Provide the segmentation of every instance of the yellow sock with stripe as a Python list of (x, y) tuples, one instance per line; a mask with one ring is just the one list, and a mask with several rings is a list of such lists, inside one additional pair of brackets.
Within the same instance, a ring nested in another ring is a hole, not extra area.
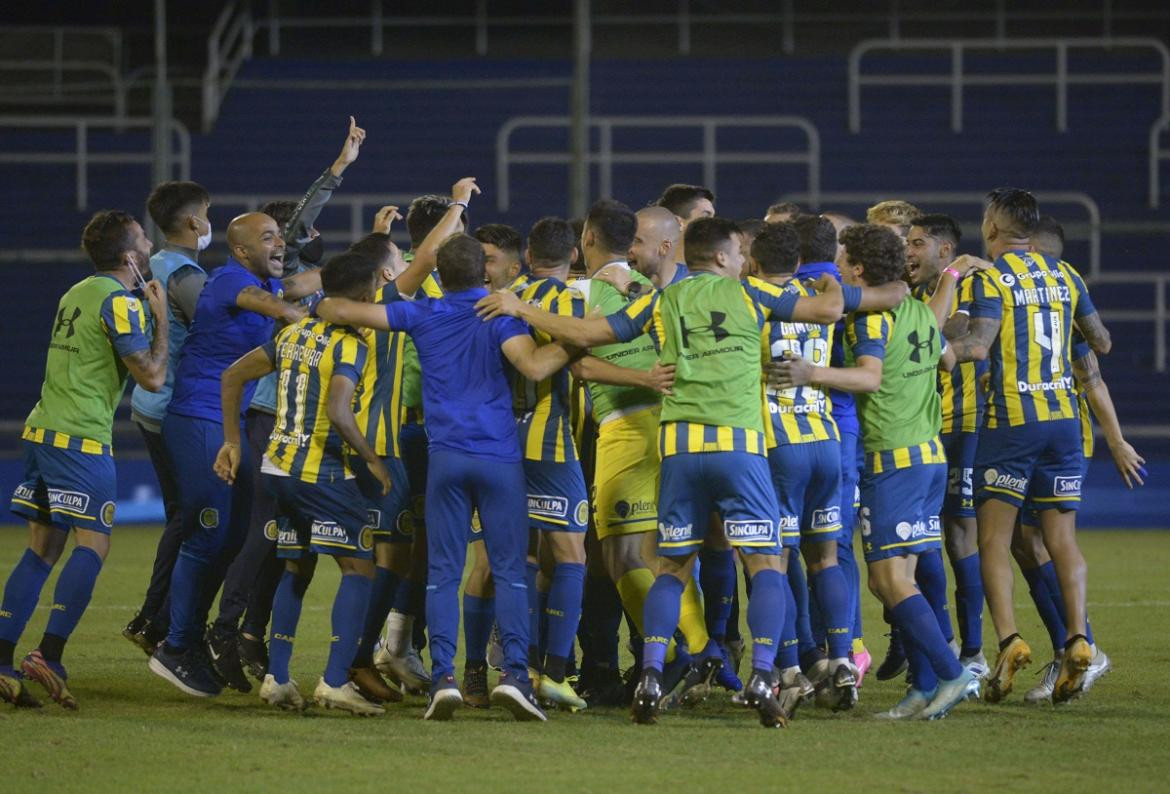
[(710, 640), (707, 632), (703, 608), (696, 583), (692, 579), (687, 582), (681, 598), (679, 628), (686, 640), (690, 653), (699, 654), (704, 650)]
[[(623, 606), (626, 611), (631, 617), (639, 633), (644, 633), (644, 609), (647, 595), (655, 580), (653, 573), (647, 568), (637, 568), (628, 571), (615, 583)], [(675, 643), (671, 641), (667, 649), (666, 662), (672, 662), (675, 657)]]

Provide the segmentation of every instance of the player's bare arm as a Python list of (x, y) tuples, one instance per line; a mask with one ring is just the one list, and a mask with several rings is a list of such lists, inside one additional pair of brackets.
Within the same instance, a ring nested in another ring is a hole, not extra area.
[(1000, 321), (995, 318), (980, 317), (969, 320), (967, 332), (949, 343), (954, 352), (956, 363), (976, 360), (981, 361), (986, 359), (999, 331)]
[[(307, 315), (304, 309), (255, 286), (248, 286), (241, 290), (236, 299), (236, 304), (239, 308), (257, 313), (290, 324), (298, 321)], [(319, 287), (319, 273), (313, 271), (316, 275)]]
[(157, 392), (165, 385), (168, 363), (169, 325), (167, 319), (166, 295), (160, 283), (156, 279), (145, 284), (145, 296), (153, 317), (158, 318), (156, 322), (150, 348), (121, 357), (123, 362), (136, 382), (148, 391)]
[(314, 267), (295, 275), (282, 279), (283, 299), (287, 301), (296, 301), (314, 294), (321, 290), (321, 279), (320, 268)]
[(1073, 370), (1079, 387), (1083, 390), (1095, 417), (1102, 430), (1116, 467), (1127, 486), (1132, 489), (1134, 483), (1144, 485), (1145, 470), (1143, 466), (1145, 461), (1123, 437), (1116, 411), (1107, 386), (1100, 372), (1099, 363), (1095, 354), (1090, 351), (1087, 355), (1072, 361)]
[(844, 310), (843, 292), (840, 283), (830, 275), (824, 274), (813, 283), (817, 294), (799, 297), (792, 311), (792, 321), (799, 322), (825, 324), (836, 322), (842, 315)]
[(839, 368), (814, 365), (806, 359), (795, 357), (772, 362), (764, 368), (770, 385), (779, 388), (787, 388), (805, 385), (818, 385), (854, 393), (872, 393), (880, 390), (883, 370), (883, 360), (873, 356), (859, 356), (854, 367)]
[(258, 347), (243, 356), (226, 369), (221, 376), (221, 410), (223, 418), (224, 441), (213, 465), (216, 475), (230, 483), (234, 483), (241, 457), (241, 442), (238, 419), (240, 415), (244, 384), (258, 379), (276, 370), (273, 362), (264, 347)]
[(350, 116), (348, 132), (340, 152), (330, 168), (331, 173), (339, 178), (349, 165), (356, 161), (360, 151), (360, 147), (366, 136), (366, 130), (357, 126), (355, 117)]
[(328, 297), (321, 300), (316, 307), (317, 316), (333, 324), (369, 328), (380, 330), (390, 330), (385, 307), (379, 304), (374, 304), (338, 297)]
[(453, 202), (437, 225), (431, 230), (420, 244), (407, 268), (395, 280), (399, 294), (405, 297), (413, 295), (422, 285), (427, 276), (435, 269), (437, 261), (437, 252), (442, 243), (455, 234), (461, 231), (463, 213), (472, 196), (481, 193), (474, 177), (465, 177), (456, 182), (452, 188), (451, 197)]
[(878, 286), (866, 286), (862, 288), (862, 297), (857, 311), (882, 311), (894, 308), (909, 294), (909, 287), (904, 281), (897, 280)]
[(948, 345), (942, 352), (939, 359), (938, 369), (944, 372), (951, 372), (957, 364), (953, 349)]
[(571, 345), (582, 348), (617, 342), (614, 332), (604, 317), (596, 316), (577, 318), (548, 313), (535, 306), (525, 303), (509, 290), (500, 290), (481, 299), (476, 305), (476, 312), (486, 320), (502, 315), (509, 315), (526, 321), (529, 325)]
[(334, 375), (330, 380), (326, 409), (329, 420), (347, 445), (357, 453), (366, 462), (370, 472), (381, 483), (383, 496), (387, 495), (391, 488), (390, 476), (382, 461), (374, 452), (357, 426), (353, 406), (353, 400), (356, 384), (344, 375)]
[(650, 389), (662, 394), (671, 394), (675, 373), (674, 364), (664, 365), (659, 360), (651, 370), (643, 370), (623, 367), (591, 355), (586, 355), (574, 362), (569, 369), (577, 379), (610, 385), (638, 387)]
[(541, 381), (551, 376), (569, 363), (571, 355), (562, 345), (555, 343), (538, 346), (529, 335), (516, 335), (503, 342), (501, 348), (507, 358), (520, 373), (532, 381)]
[(1099, 355), (1107, 355), (1111, 349), (1111, 335), (1103, 323), (1098, 312), (1094, 312), (1090, 314), (1076, 319), (1074, 324), (1085, 338), (1092, 350)]

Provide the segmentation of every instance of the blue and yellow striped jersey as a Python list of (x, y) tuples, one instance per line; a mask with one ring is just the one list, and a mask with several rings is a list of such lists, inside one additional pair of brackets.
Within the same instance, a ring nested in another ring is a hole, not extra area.
[[(964, 432), (976, 432), (981, 423), (983, 411), (983, 397), (981, 393), (980, 380), (987, 371), (990, 364), (986, 360), (961, 362), (955, 365), (951, 372), (940, 371), (938, 376), (942, 415), (941, 433)], [(956, 287), (949, 314), (953, 315), (958, 312), (969, 313), (974, 291), (975, 276), (967, 276)], [(912, 288), (912, 293), (924, 302), (928, 302), (932, 294), (925, 283)]]
[(1070, 354), (1071, 337), (1075, 320), (1096, 312), (1080, 274), (1068, 263), (1036, 253), (1008, 252), (997, 260), (991, 268), (976, 275), (970, 311), (971, 319), (987, 318), (999, 321), (999, 332), (990, 349), (990, 380), (985, 422), (989, 428), (1020, 426), (1032, 422), (1077, 418), (1078, 414)]
[[(375, 453), (384, 457), (400, 457), (399, 434), (405, 413), (403, 381), (405, 372), (406, 346), (410, 339), (405, 333), (366, 329), (363, 334), (368, 351), (362, 377), (360, 398), (357, 410), (357, 425)], [(392, 285), (386, 285), (377, 291), (374, 302), (380, 305), (402, 299)]]
[[(782, 389), (767, 388), (768, 406), (777, 444), (797, 444), (840, 439), (838, 428), (831, 414), (832, 403), (827, 387), (807, 385)], [(803, 358), (817, 366), (829, 366), (833, 340), (834, 326), (817, 324), (770, 321), (764, 326), (765, 361), (774, 361), (786, 358)], [(801, 296), (813, 294), (811, 287), (793, 278), (783, 289)]]
[[(281, 330), (273, 341), (265, 347), (277, 369), (277, 404), (275, 422), (266, 453), (271, 462), (289, 475), (310, 483), (333, 482), (353, 476), (347, 458), (350, 451), (328, 419), (327, 404), (331, 380), (336, 376), (347, 377), (360, 389), (367, 356), (367, 346), (359, 332), (344, 326), (336, 326), (310, 316)], [(361, 395), (355, 392), (355, 405), (360, 403)]]
[[(545, 380), (534, 382), (517, 373), (513, 382), (513, 405), (516, 412), (523, 417), (520, 424), (520, 441), (525, 459), (535, 461), (562, 462), (578, 460), (573, 438), (570, 412), (571, 398), (570, 374), (567, 366)], [(582, 295), (555, 278), (535, 278), (525, 275), (517, 279), (510, 287), (522, 300), (552, 314), (582, 318), (585, 314), (585, 302)], [(531, 333), (537, 343), (542, 345), (551, 342), (553, 338), (534, 328)]]

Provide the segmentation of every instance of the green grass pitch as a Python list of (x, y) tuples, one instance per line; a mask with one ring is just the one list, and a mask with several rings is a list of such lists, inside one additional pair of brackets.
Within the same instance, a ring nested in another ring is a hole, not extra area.
[[(1090, 613), (1098, 639), (1115, 667), (1087, 697), (1060, 709), (1024, 706), (1021, 697), (1047, 658), (1046, 636), (1019, 581), (1016, 599), (1022, 630), (1037, 658), (1005, 705), (964, 704), (942, 723), (885, 724), (871, 718), (900, 697), (901, 685), (867, 679), (856, 711), (838, 714), (803, 708), (787, 730), (767, 731), (720, 695), (692, 712), (666, 715), (656, 727), (634, 726), (622, 709), (552, 714), (547, 724), (513, 724), (501, 710), (459, 712), (451, 724), (423, 723), (423, 699), (410, 698), (378, 719), (361, 719), (315, 709), (297, 716), (266, 709), (255, 696), (229, 692), (207, 702), (188, 698), (148, 672), (144, 655), (119, 636), (144, 591), (159, 528), (119, 527), (90, 609), (70, 643), (65, 658), (81, 711), (66, 712), (50, 702), (38, 712), (0, 708), (0, 778), (3, 792), (46, 791), (452, 791), (649, 791), (666, 786), (689, 791), (814, 787), (832, 790), (966, 791), (970, 790), (1123, 791), (1170, 789), (1170, 696), (1168, 692), (1170, 600), (1170, 532), (1094, 532), (1080, 536), (1090, 565)], [(336, 567), (324, 561), (306, 600), (292, 670), (307, 697), (321, 674), (327, 649), (329, 608), (337, 583)], [(0, 574), (6, 576), (27, 540), (23, 528), (0, 529)], [(877, 602), (864, 595), (868, 644), (877, 659), (886, 648)], [(17, 654), (26, 653), (44, 628), (52, 577)]]

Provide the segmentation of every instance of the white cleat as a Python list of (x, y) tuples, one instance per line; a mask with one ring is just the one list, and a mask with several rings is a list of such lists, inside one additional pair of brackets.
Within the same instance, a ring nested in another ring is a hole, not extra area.
[(1040, 683), (1028, 691), (1024, 696), (1024, 701), (1029, 704), (1050, 703), (1061, 664), (1059, 657), (1048, 664), (1042, 669), (1042, 678)]
[(904, 698), (889, 711), (881, 712), (874, 715), (874, 719), (889, 720), (904, 720), (917, 718), (928, 706), (934, 696), (934, 692), (926, 693), (910, 688)]
[(948, 642), (948, 646), (954, 654), (956, 658), (961, 658), (961, 646), (957, 638), (953, 638)]
[(984, 654), (981, 651), (975, 655), (964, 657), (960, 657), (959, 661), (962, 666), (973, 673), (977, 679), (981, 681), (987, 678), (991, 671)]
[(272, 674), (266, 674), (259, 691), (259, 697), (264, 703), (283, 710), (296, 711), (304, 711), (306, 704), (298, 689), (297, 683), (291, 679), (283, 684), (277, 683)]
[(1087, 692), (1095, 682), (1101, 678), (1111, 670), (1111, 663), (1107, 655), (1102, 651), (1098, 647), (1094, 646), (1094, 653), (1089, 666), (1086, 670), (1084, 676), (1084, 681), (1082, 687), (1082, 693)]
[(385, 713), (383, 707), (366, 699), (351, 681), (337, 687), (332, 687), (321, 678), (314, 692), (314, 700), (318, 705), (328, 709), (336, 709), (360, 716), (377, 716)]
[[(431, 696), (426, 710), (423, 716), (423, 720), (438, 721), (449, 721), (462, 706), (464, 702), (460, 690), (454, 686), (445, 686), (436, 690)], [(454, 683), (453, 677), (450, 683)]]
[(965, 701), (973, 698), (978, 699), (980, 692), (980, 680), (971, 670), (964, 668), (960, 676), (952, 680), (940, 682), (933, 697), (927, 707), (916, 716), (920, 719), (936, 720), (945, 718), (954, 707)]

